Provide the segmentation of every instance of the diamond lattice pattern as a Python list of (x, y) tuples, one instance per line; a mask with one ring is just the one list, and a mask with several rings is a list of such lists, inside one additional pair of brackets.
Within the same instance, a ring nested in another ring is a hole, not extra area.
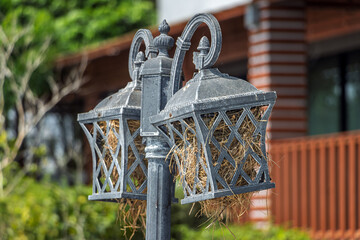
[(125, 191), (137, 193), (144, 193), (146, 186), (146, 181), (147, 165), (144, 161), (143, 145), (139, 133), (140, 124), (138, 120), (128, 120), (127, 124), (124, 126), (125, 132), (124, 136), (126, 148), (121, 145), (119, 129), (120, 119), (115, 119), (113, 120), (101, 121), (93, 123), (92, 136), (95, 144), (93, 145), (96, 159), (96, 166), (94, 175), (95, 193), (117, 192), (121, 191), (120, 186), (123, 179), (121, 170), (122, 162), (122, 151), (125, 151), (128, 160), (124, 179), (125, 179)]

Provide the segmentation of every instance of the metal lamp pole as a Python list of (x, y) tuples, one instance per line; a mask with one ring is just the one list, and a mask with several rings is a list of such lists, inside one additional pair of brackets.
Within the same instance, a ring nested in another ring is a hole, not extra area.
[(161, 240), (170, 239), (171, 212), (171, 208), (173, 179), (169, 170), (169, 161), (165, 161), (170, 149), (164, 137), (160, 136), (159, 132), (150, 122), (150, 117), (159, 113), (165, 106), (171, 96), (170, 91), (170, 76), (172, 61), (167, 52), (174, 44), (174, 39), (166, 34), (171, 30), (165, 20), (159, 25), (159, 30), (161, 34), (154, 39), (154, 46), (158, 49), (159, 53), (157, 57), (147, 60), (144, 64), (140, 74), (142, 81), (141, 122), (141, 130), (140, 135), (145, 138), (146, 144), (145, 150), (148, 161), (148, 179), (147, 202), (146, 231), (146, 240), (152, 240), (157, 239)]

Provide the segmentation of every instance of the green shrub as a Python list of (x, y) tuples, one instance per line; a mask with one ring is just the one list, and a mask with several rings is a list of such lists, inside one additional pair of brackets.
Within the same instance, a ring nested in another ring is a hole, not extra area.
[[(38, 240), (47, 239), (117, 239), (125, 238), (124, 233), (121, 229), (121, 225), (117, 220), (117, 203), (96, 202), (88, 201), (87, 197), (91, 192), (91, 187), (80, 186), (70, 187), (43, 181), (37, 182), (31, 179), (25, 179), (18, 185), (16, 190), (9, 196), (0, 200), (0, 239), (34, 239)], [(142, 234), (138, 233), (139, 239), (142, 239)]]
[(173, 227), (173, 232), (178, 232), (177, 238), (172, 238), (175, 239), (190, 240), (194, 239), (199, 240), (205, 240), (209, 239), (214, 240), (229, 240), (233, 239), (240, 240), (238, 239), (245, 240), (286, 240), (310, 240), (310, 237), (304, 232), (294, 229), (289, 229), (287, 230), (283, 228), (275, 226), (271, 226), (268, 230), (263, 230), (257, 229), (251, 225), (238, 226), (232, 225), (227, 227), (223, 226), (219, 227), (212, 227), (207, 228), (203, 227), (198, 229), (194, 229), (188, 226), (183, 224), (184, 225), (178, 225)]
[[(91, 187), (85, 186), (77, 186), (71, 187), (64, 185), (52, 183), (46, 179), (40, 182), (34, 180), (30, 178), (25, 178), (9, 196), (0, 200), (0, 239), (32, 239), (36, 240), (57, 239), (126, 239), (121, 223), (118, 220), (118, 205), (114, 203), (88, 201), (87, 196), (92, 192)], [(199, 226), (206, 219), (194, 217), (195, 209), (191, 216), (187, 215), (192, 205), (186, 205), (174, 204), (172, 210), (172, 240), (192, 240), (213, 239), (211, 240), (234, 239), (251, 240), (255, 239), (284, 240), (304, 240), (311, 239), (304, 233), (297, 230), (285, 230), (284, 228), (272, 226), (266, 231), (259, 230), (250, 225), (240, 226), (229, 226), (230, 231), (224, 226), (216, 228), (212, 227), (205, 229), (206, 223)], [(132, 240), (144, 239), (143, 235), (139, 230)], [(131, 234), (128, 230), (127, 237)]]

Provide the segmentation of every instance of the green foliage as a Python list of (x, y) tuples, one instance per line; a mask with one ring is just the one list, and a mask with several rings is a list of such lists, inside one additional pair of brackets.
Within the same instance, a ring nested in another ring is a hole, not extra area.
[[(0, 149), (6, 145), (7, 143), (7, 133), (8, 132), (4, 131), (0, 133)], [(1, 154), (0, 157), (2, 157)]]
[[(34, 239), (38, 240), (47, 239), (126, 239), (121, 223), (118, 220), (118, 214), (124, 214), (117, 211), (119, 206), (115, 203), (87, 201), (87, 197), (91, 192), (91, 188), (86, 186), (78, 186), (70, 187), (66, 185), (56, 184), (44, 178), (40, 183), (30, 178), (24, 178), (12, 193), (12, 194), (0, 200), (0, 240), (15, 239)], [(177, 220), (181, 218), (189, 218), (181, 213), (188, 214), (188, 205), (183, 205), (186, 209), (178, 208), (172, 212), (172, 217), (177, 219), (172, 225), (172, 239), (187, 240), (195, 239), (200, 240), (204, 239), (223, 240), (235, 239), (250, 240), (256, 239), (281, 240), (306, 240), (310, 239), (305, 233), (298, 230), (286, 230), (280, 227), (272, 226), (267, 230), (259, 230), (250, 225), (242, 226), (229, 226), (230, 231), (225, 227), (211, 227), (205, 230), (205, 225), (200, 226), (193, 221), (179, 223)], [(133, 240), (140, 239), (145, 239), (139, 230), (134, 236)], [(129, 237), (132, 231), (127, 231)], [(190, 218), (195, 219), (192, 215)], [(176, 206), (182, 206), (178, 204)]]
[[(97, 45), (101, 41), (120, 36), (121, 34), (155, 23), (155, 10), (153, 1), (149, 0), (70, 0), (64, 1), (42, 0), (2, 0), (0, 3), (0, 26), (4, 31), (6, 35), (11, 37), (15, 33), (25, 29), (27, 30), (26, 34), (17, 42), (12, 56), (8, 63), (11, 67), (14, 76), (10, 81), (17, 81), (17, 76), (22, 76), (26, 70), (26, 64), (37, 56), (40, 48), (50, 39), (51, 43), (46, 52), (45, 60), (36, 70), (32, 75), (29, 83), (32, 90), (36, 96), (40, 96), (49, 91), (47, 80), (49, 77), (54, 75), (52, 63), (57, 56), (78, 51), (83, 48), (90, 45)], [(5, 103), (5, 111), (13, 106), (16, 100), (9, 85), (9, 81), (5, 81), (4, 89)], [(0, 46), (3, 44), (0, 39)]]
[[(201, 225), (207, 221), (207, 217), (200, 216), (196, 213), (199, 213), (200, 209), (200, 204), (198, 203), (194, 203), (196, 204), (172, 204), (171, 213), (172, 211), (171, 223), (173, 226), (186, 223), (188, 227), (197, 227)], [(179, 199), (179, 200), (184, 198), (183, 188), (182, 187), (180, 182), (176, 182), (175, 194), (175, 198)], [(172, 237), (177, 237), (178, 233), (177, 231), (172, 231)]]
[(45, 145), (40, 145), (40, 146), (33, 148), (33, 152), (35, 157), (41, 158), (46, 156), (47, 150), (47, 149)]
[(42, 0), (4, 0), (0, 2), (0, 21), (3, 27), (9, 27), (14, 19), (18, 20), (21, 26), (28, 26), (29, 24), (33, 26), (33, 31), (36, 42), (40, 43), (45, 38), (49, 36), (53, 38), (53, 49), (55, 53), (73, 52), (78, 50), (87, 45), (97, 43), (106, 39), (112, 38), (135, 29), (148, 25), (153, 24), (155, 20), (155, 12), (153, 2), (148, 0), (89, 0), (85, 1), (77, 0), (64, 1)]
[(223, 226), (219, 227), (213, 227), (205, 228), (193, 229), (186, 225), (178, 225), (173, 227), (173, 230), (181, 234), (181, 237), (172, 239), (189, 239), (205, 240), (209, 239), (216, 240), (228, 240), (233, 239), (240, 240), (254, 240), (252, 239), (262, 240), (310, 240), (310, 237), (305, 233), (301, 231), (294, 229), (286, 229), (279, 227), (275, 226), (271, 226), (268, 230), (264, 230), (256, 229), (253, 225), (237, 226), (232, 225), (228, 227)]
[[(91, 187), (80, 186), (70, 187), (65, 185), (61, 186), (44, 180), (40, 183), (28, 178), (23, 180), (12, 194), (7, 197), (0, 200), (0, 239), (34, 239), (38, 240), (47, 239), (120, 239), (125, 237), (120, 224), (117, 220), (117, 211), (118, 207), (116, 203), (92, 202), (87, 200), (87, 195), (91, 193)], [(138, 233), (134, 239), (141, 239), (142, 234)]]

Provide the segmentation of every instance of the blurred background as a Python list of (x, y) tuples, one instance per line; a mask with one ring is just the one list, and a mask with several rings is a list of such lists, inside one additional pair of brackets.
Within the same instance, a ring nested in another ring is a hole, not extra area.
[[(195, 217), (196, 207), (189, 216), (190, 206), (173, 205), (172, 214), (172, 239), (297, 239), (360, 239), (360, 106), (360, 17), (360, 0), (225, 0), (221, 1), (161, 0), (73, 0), (61, 1), (39, 0), (1, 0), (0, 8), (0, 239), (125, 239), (130, 237), (133, 229), (125, 231), (117, 204), (87, 201), (87, 195), (91, 195), (92, 161), (89, 146), (76, 120), (77, 113), (89, 111), (102, 99), (124, 87), (130, 79), (127, 66), (128, 55), (133, 35), (138, 28), (148, 28), (157, 36), (157, 25), (164, 17), (170, 23), (170, 34), (175, 39), (180, 36), (188, 20), (196, 13), (207, 12), (214, 14), (221, 24), (223, 38), (222, 52), (216, 65), (220, 71), (251, 82), (260, 90), (277, 90), (278, 99), (268, 125), (268, 147), (272, 161), (272, 179), (277, 184), (274, 190), (257, 193), (249, 210), (239, 221), (229, 223), (229, 230), (226, 226), (206, 228), (206, 219)], [(183, 71), (186, 80), (190, 80), (194, 72), (191, 54), (186, 54)], [(195, 51), (201, 36), (210, 34), (204, 25), (194, 35), (190, 52)], [(133, 239), (143, 239), (142, 230), (138, 230)], [(181, 198), (181, 190), (176, 194)]]

